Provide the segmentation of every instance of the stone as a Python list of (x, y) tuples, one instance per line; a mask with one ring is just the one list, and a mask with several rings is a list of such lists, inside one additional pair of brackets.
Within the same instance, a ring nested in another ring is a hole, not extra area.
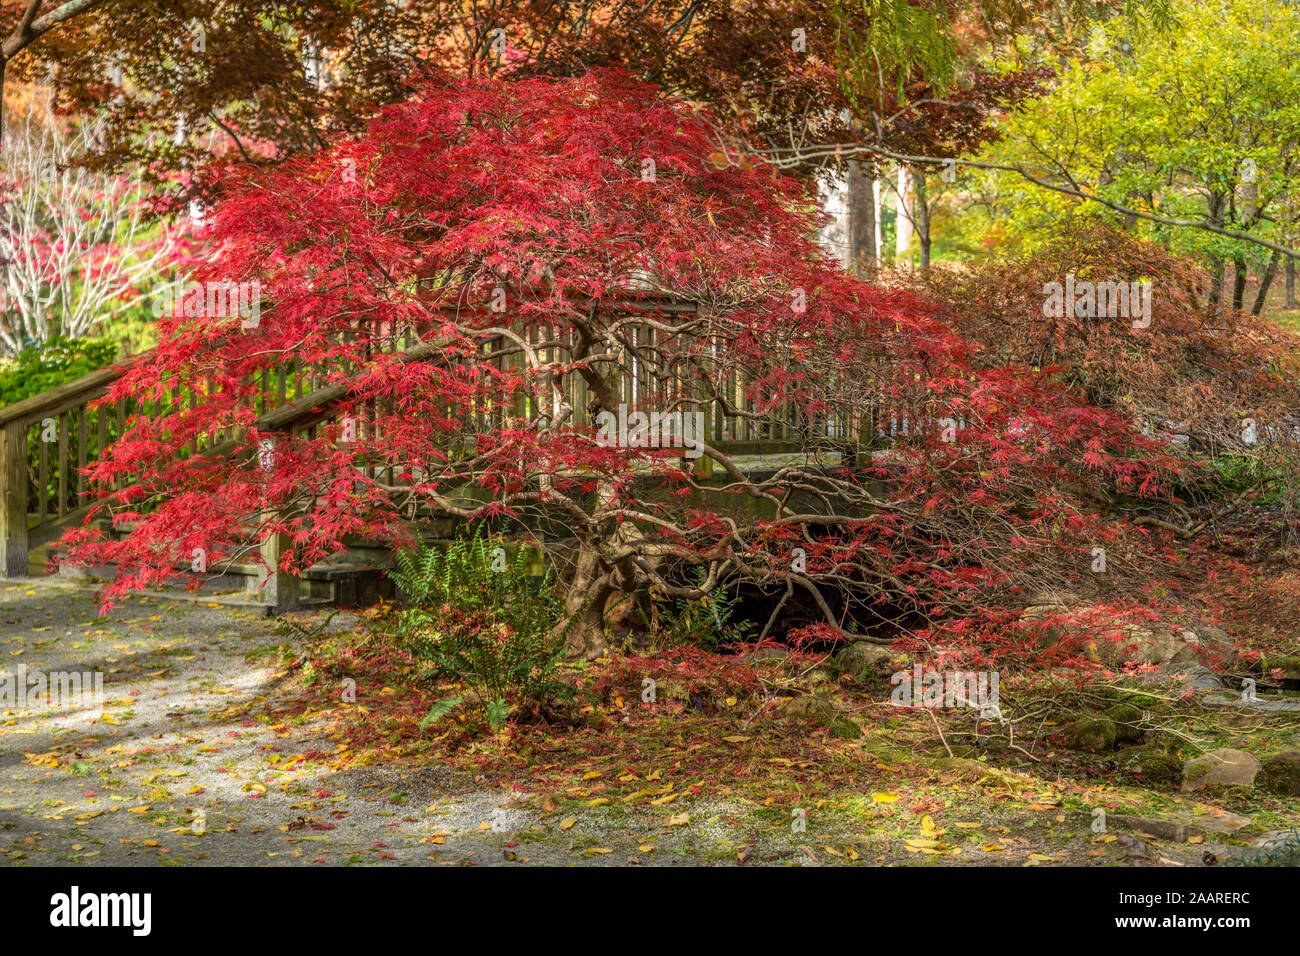
[(1184, 767), (1183, 790), (1198, 789), (1206, 785), (1217, 784), (1246, 787), (1251, 787), (1261, 768), (1260, 762), (1250, 754), (1244, 751), (1226, 748), (1212, 751), (1187, 761)]
[(839, 677), (839, 668), (831, 664), (819, 664), (799, 673), (798, 682), (804, 686), (810, 688), (822, 686), (831, 683)]
[(1112, 705), (1104, 711), (1103, 715), (1115, 725), (1117, 742), (1131, 742), (1143, 739), (1143, 732), (1141, 723), (1145, 716), (1142, 710), (1130, 703), (1123, 702)]
[(1234, 696), (1221, 694), (1206, 696), (1202, 702), (1208, 706), (1233, 708), (1246, 712), (1283, 713), (1291, 713), (1300, 712), (1300, 700), (1292, 699), (1283, 699), (1267, 700), (1263, 698), (1258, 698), (1253, 701), (1243, 701), (1239, 695)]
[(1283, 680), (1300, 680), (1300, 656), (1268, 656), (1264, 662), (1264, 671), (1269, 672), (1280, 669)]
[(886, 647), (863, 641), (856, 641), (846, 645), (835, 654), (834, 659), (843, 672), (861, 678), (876, 677), (891, 673), (895, 670), (896, 653)]
[(847, 718), (839, 717), (818, 721), (830, 730), (831, 735), (837, 738), (850, 740), (861, 738), (863, 733), (856, 723)]
[(761, 647), (742, 656), (741, 660), (747, 663), (754, 663), (767, 660), (784, 660), (790, 657), (790, 653), (787, 649), (775, 647)]
[(1080, 718), (1072, 724), (1069, 735), (1070, 745), (1076, 749), (1091, 752), (1100, 752), (1113, 750), (1116, 740), (1116, 728), (1114, 722), (1104, 716), (1096, 718)]
[(1184, 773), (1183, 761), (1178, 758), (1155, 747), (1134, 747), (1121, 751), (1117, 758), (1121, 769), (1138, 775), (1146, 783), (1156, 787), (1174, 789), (1182, 785)]
[(792, 699), (784, 708), (784, 715), (799, 718), (823, 718), (828, 717), (834, 713), (834, 705), (827, 699), (810, 695), (805, 695)]
[(1174, 810), (1161, 817), (1149, 817), (1121, 814), (1107, 814), (1107, 825), (1120, 827), (1161, 839), (1183, 842), (1194, 836), (1224, 836), (1232, 834), (1251, 824), (1250, 818), (1205, 805), (1197, 805), (1190, 809), (1181, 811)]
[(1278, 753), (1267, 757), (1263, 762), (1259, 778), (1260, 786), (1268, 792), (1282, 796), (1300, 796), (1300, 751), (1291, 750)]

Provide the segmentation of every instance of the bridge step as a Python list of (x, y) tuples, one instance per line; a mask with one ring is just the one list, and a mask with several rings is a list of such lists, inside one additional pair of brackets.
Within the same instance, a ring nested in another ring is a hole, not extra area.
[[(381, 565), (367, 561), (349, 561), (345, 554), (342, 560), (335, 559), (315, 565), (303, 572), (299, 580), (297, 599), (290, 605), (277, 609), (293, 611), (332, 607), (358, 607), (376, 603), (382, 598), (391, 598), (393, 590)], [(149, 596), (198, 603), (212, 603), (245, 609), (259, 609), (270, 616), (278, 610), (263, 597), (261, 586), (264, 569), (253, 561), (236, 561), (223, 566), (220, 573), (214, 574), (196, 591), (185, 590), (183, 586), (143, 592)], [(29, 551), (28, 573), (34, 577), (52, 573), (60, 549), (53, 543)], [(111, 580), (116, 570), (111, 565), (89, 568), (59, 568), (56, 574), (61, 578), (98, 583)], [(190, 569), (188, 564), (176, 564), (176, 570), (187, 573)]]

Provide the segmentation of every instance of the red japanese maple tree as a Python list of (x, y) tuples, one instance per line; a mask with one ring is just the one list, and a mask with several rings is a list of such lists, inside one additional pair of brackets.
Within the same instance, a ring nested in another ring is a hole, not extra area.
[[(362, 137), (272, 171), (250, 170), (212, 214), (211, 257), (195, 280), (261, 291), (254, 319), (194, 299), (161, 320), (159, 349), (127, 373), (108, 397), (177, 402), (158, 415), (140, 415), (91, 475), (102, 496), (99, 511), (131, 531), (116, 541), (90, 526), (67, 535), (70, 561), (117, 564), (106, 598), (169, 578), (199, 548), (212, 568), (271, 534), (286, 537), (280, 568), (293, 573), (342, 549), (346, 536), (401, 542), (419, 522), (445, 517), (517, 526), (571, 544), (565, 564), (570, 652), (593, 657), (604, 650), (602, 615), (615, 594), (642, 591), (692, 599), (743, 582), (786, 599), (796, 592), (841, 632), (890, 616), (959, 620), (984, 613), (1009, 590), (1076, 574), (1091, 545), (1113, 534), (1096, 505), (1114, 493), (1157, 494), (1169, 462), (1156, 442), (1031, 369), (972, 367), (965, 346), (916, 295), (869, 286), (838, 271), (815, 246), (816, 207), (796, 184), (760, 167), (720, 163), (705, 118), (618, 71), (561, 80), (447, 80), (386, 111)], [(285, 412), (268, 394), (279, 375), (309, 374), (322, 388)], [(686, 416), (653, 448), (637, 442), (636, 412)], [(780, 448), (780, 457), (745, 459), (740, 439)], [(602, 422), (635, 423), (612, 442)], [(685, 423), (699, 413), (706, 427), (693, 435)], [(763, 635), (782, 629), (775, 610)]]

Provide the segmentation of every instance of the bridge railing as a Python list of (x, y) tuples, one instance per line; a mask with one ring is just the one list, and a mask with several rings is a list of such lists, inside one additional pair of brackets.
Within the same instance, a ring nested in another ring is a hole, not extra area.
[[(27, 574), (29, 551), (59, 538), (65, 530), (82, 522), (93, 503), (85, 471), (122, 437), (133, 415), (159, 415), (197, 403), (196, 391), (181, 386), (162, 398), (134, 397), (96, 404), (129, 367), (116, 364), (0, 409), (0, 575), (14, 577)], [(811, 421), (790, 403), (766, 411), (757, 419), (725, 411), (756, 412), (744, 372), (730, 371), (718, 382), (721, 402), (704, 402), (707, 442), (730, 456), (768, 455), (807, 450), (810, 446), (841, 451), (847, 459), (864, 449), (911, 441), (919, 415), (872, 398), (859, 402), (855, 411), (842, 417), (830, 413)], [(351, 386), (338, 375), (294, 360), (259, 372), (260, 386), (254, 405), (258, 430), (313, 433), (318, 423), (338, 416), (337, 405), (346, 401)], [(614, 390), (629, 408), (636, 408), (665, 390), (681, 394), (682, 381), (670, 382), (632, 361)], [(402, 353), (404, 361), (427, 361), (441, 354), (440, 342), (417, 344), (410, 332), (384, 336), (377, 327), (370, 336), (370, 354), (390, 350)], [(591, 398), (581, 375), (566, 375), (565, 391), (576, 421), (585, 420)], [(629, 326), (631, 340), (648, 348), (658, 346), (661, 329)], [(371, 406), (358, 415), (359, 437), (375, 426), (381, 410)], [(216, 453), (231, 436), (213, 432), (203, 442)], [(501, 339), (489, 339), (482, 344), (485, 355), (501, 348)], [(515, 414), (530, 414), (524, 398)], [(707, 457), (698, 466), (707, 473)]]

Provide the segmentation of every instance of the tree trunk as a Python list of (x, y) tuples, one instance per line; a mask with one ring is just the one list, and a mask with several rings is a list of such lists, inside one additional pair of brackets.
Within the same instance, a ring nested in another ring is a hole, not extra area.
[(874, 171), (867, 169), (860, 160), (852, 160), (849, 164), (849, 225), (848, 232), (850, 269), (859, 275), (868, 278), (874, 276), (878, 259), (878, 220), (876, 204)]
[(930, 223), (930, 212), (926, 182), (926, 177), (923, 170), (918, 172), (915, 183), (915, 212), (916, 224), (920, 246), (920, 267), (922, 271), (928, 270), (930, 264), (931, 246)]
[(1280, 258), (1280, 252), (1274, 251), (1262, 276), (1255, 300), (1251, 310), (1253, 315), (1260, 315), (1265, 304), (1270, 287), (1275, 275)]
[(907, 258), (914, 232), (915, 217), (912, 199), (912, 173), (906, 165), (900, 165), (897, 174), (897, 192), (895, 250), (894, 262), (896, 267), (901, 267)]
[(565, 619), (560, 626), (565, 628), (565, 658), (592, 660), (608, 653), (604, 627), (604, 608), (608, 598), (615, 591), (611, 574), (603, 568), (599, 555), (592, 546), (584, 543), (580, 547), (572, 578), (565, 599)]
[(1233, 306), (1234, 310), (1241, 311), (1244, 305), (1244, 295), (1247, 278), (1247, 270), (1244, 257), (1239, 254), (1234, 256)]
[(1295, 287), (1296, 272), (1295, 261), (1294, 257), (1288, 257), (1286, 263), (1285, 274), (1286, 280), (1285, 284), (1286, 290), (1286, 295), (1284, 308), (1288, 310), (1293, 310), (1299, 307), (1296, 300)]
[(1223, 292), (1223, 259), (1215, 255), (1210, 261), (1211, 283), (1207, 305), (1207, 312), (1211, 315), (1218, 315), (1221, 311)]
[[(1223, 258), (1217, 255), (1210, 257), (1210, 269), (1212, 278), (1207, 305), (1207, 314), (1213, 316), (1221, 314), (1223, 297)], [(1222, 225), (1223, 196), (1212, 194), (1207, 198), (1208, 210), (1208, 219), (1211, 224), (1218, 226)]]

